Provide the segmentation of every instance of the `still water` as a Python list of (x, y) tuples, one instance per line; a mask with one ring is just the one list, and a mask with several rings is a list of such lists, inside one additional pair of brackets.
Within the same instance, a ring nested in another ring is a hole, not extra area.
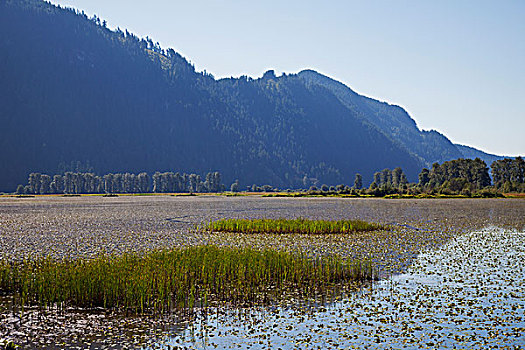
[(149, 346), (148, 349), (177, 347), (201, 349), (227, 348), (238, 349), (281, 349), (408, 348), (525, 348), (525, 233), (501, 230), (493, 227), (458, 236), (436, 251), (421, 254), (407, 272), (379, 282), (354, 294), (321, 306), (259, 307), (240, 310), (210, 310), (206, 317), (197, 317), (180, 335), (168, 337)]

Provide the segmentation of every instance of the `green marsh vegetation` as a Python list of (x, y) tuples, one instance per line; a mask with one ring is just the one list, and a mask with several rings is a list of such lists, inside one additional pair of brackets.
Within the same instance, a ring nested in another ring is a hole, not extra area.
[[(384, 277), (405, 272), (419, 253), (436, 249), (457, 235), (490, 225), (523, 231), (525, 227), (525, 201), (492, 199), (388, 200), (369, 198), (356, 199), (262, 198), (256, 196), (227, 198), (191, 197), (149, 196), (145, 197), (125, 196), (106, 198), (99, 196), (83, 196), (82, 200), (55, 196), (38, 196), (29, 202), (7, 197), (0, 198), (1, 256), (10, 261), (23, 261), (24, 257), (51, 256), (58, 262), (66, 258), (88, 261), (95, 259), (103, 252), (120, 256), (127, 251), (144, 257), (148, 251), (169, 250), (184, 246), (214, 244), (219, 246), (248, 247), (261, 251), (269, 248), (292, 252), (303, 252), (311, 258), (334, 254), (349, 260), (371, 261), (375, 272)], [(210, 317), (215, 310), (229, 310), (232, 314), (241, 313), (237, 323), (232, 321), (231, 327), (245, 338), (239, 342), (252, 341), (256, 344), (265, 337), (280, 333), (293, 340), (286, 327), (297, 328), (303, 321), (299, 318), (290, 318), (286, 310), (297, 310), (300, 318), (306, 312), (320, 317), (308, 320), (312, 326), (298, 333), (313, 336), (312, 341), (340, 340), (352, 326), (352, 335), (365, 331), (362, 325), (352, 321), (354, 315), (365, 321), (370, 313), (380, 316), (367, 300), (345, 305), (342, 317), (337, 311), (332, 326), (342, 327), (329, 339), (316, 333), (328, 331), (324, 312), (318, 313), (316, 306), (329, 302), (328, 312), (332, 313), (333, 301), (356, 297), (368, 290), (369, 283), (357, 283), (361, 291), (353, 294), (353, 283), (337, 282), (324, 298), (321, 292), (304, 299), (296, 297), (300, 288), (280, 288), (293, 297), (279, 300), (282, 311), (274, 318), (268, 318), (268, 310), (275, 310), (276, 300), (265, 304), (254, 301), (254, 308), (263, 311), (261, 318), (269, 328), (255, 328), (256, 333), (244, 333), (252, 330), (256, 320), (246, 319), (244, 311), (252, 309), (208, 297), (209, 308), (197, 308), (189, 315), (176, 311), (168, 314), (151, 316), (152, 311), (145, 308), (144, 315), (125, 314), (120, 310), (74, 308), (64, 301), (65, 309), (39, 307), (36, 302), (21, 309), (13, 301), (15, 292), (0, 299), (6, 302), (0, 309), (0, 332), (13, 334), (12, 340), (23, 348), (46, 348), (51, 340), (61, 348), (83, 347), (87, 342), (98, 342), (100, 348), (109, 344), (119, 344), (131, 348), (137, 348), (154, 338), (165, 339), (165, 332), (179, 335), (179, 321), (182, 328), (197, 323), (200, 317)], [(392, 223), (391, 229), (349, 234), (310, 235), (304, 234), (256, 234), (209, 232), (193, 229), (194, 226), (231, 215), (256, 218), (305, 217), (333, 220), (348, 218), (349, 213), (355, 218), (370, 222)], [(412, 313), (418, 317), (436, 314), (431, 304), (426, 311)], [(263, 300), (263, 294), (270, 298), (278, 293), (269, 288), (256, 295)], [(397, 313), (399, 304), (389, 311), (395, 320), (406, 315)], [(374, 343), (375, 328), (369, 328), (370, 339), (363, 342)], [(422, 299), (411, 298), (415, 306)], [(217, 317), (226, 317), (221, 311)], [(280, 325), (275, 331), (274, 322)]]
[(217, 232), (228, 232), (254, 234), (258, 233), (275, 234), (287, 234), (291, 233), (304, 234), (342, 234), (373, 231), (387, 228), (386, 226), (374, 223), (370, 223), (359, 220), (311, 220), (303, 218), (293, 219), (287, 219), (282, 218), (278, 219), (223, 219), (211, 222), (205, 227), (206, 230)]
[(0, 350), (14, 350), (19, 349), (19, 345), (18, 347), (14, 342), (0, 339)]
[(336, 284), (370, 280), (375, 277), (372, 265), (369, 261), (349, 261), (336, 256), (324, 256), (311, 259), (304, 254), (279, 251), (270, 249), (233, 248), (207, 245), (160, 251), (153, 251), (142, 254), (100, 255), (92, 259), (64, 259), (40, 258), (15, 262), (0, 261), (0, 292), (14, 295), (17, 305), (37, 305), (43, 307), (72, 307), (114, 309), (135, 313), (168, 313), (174, 310), (190, 310), (197, 306), (220, 305), (247, 305), (275, 300), (291, 291), (297, 296), (307, 297), (320, 292)]

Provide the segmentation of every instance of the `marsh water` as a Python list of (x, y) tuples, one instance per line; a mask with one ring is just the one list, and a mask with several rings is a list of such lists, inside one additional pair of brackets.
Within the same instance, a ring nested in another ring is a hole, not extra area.
[(318, 307), (307, 306), (299, 307), (257, 308), (246, 309), (241, 312), (229, 310), (221, 311), (213, 310), (205, 317), (196, 319), (193, 327), (188, 328), (178, 336), (164, 339), (156, 345), (163, 349), (168, 345), (202, 349), (213, 348), (291, 348), (309, 349), (346, 348), (466, 348), (470, 349), (501, 348), (525, 348), (525, 233), (503, 231), (494, 227), (457, 237), (437, 251), (423, 254), (417, 258), (407, 272), (381, 281), (356, 293)]
[[(92, 197), (66, 198), (60, 197), (0, 198), (0, 251), (3, 259), (15, 259), (32, 255), (88, 257), (102, 251), (115, 253), (199, 244), (270, 246), (281, 249), (305, 251), (312, 255), (334, 253), (349, 257), (371, 257), (383, 278), (378, 282), (318, 300), (285, 300), (277, 304), (238, 308), (221, 306), (187, 316), (177, 315), (161, 318), (115, 315), (99, 310), (70, 310), (62, 311), (27, 309), (22, 314), (10, 305), (8, 298), (0, 305), (0, 338), (10, 338), (29, 348), (92, 348), (140, 348), (145, 349), (178, 347), (207, 349), (220, 348), (312, 348), (524, 348), (525, 342), (525, 201), (506, 199), (397, 200), (328, 198), (304, 198), (131, 196), (114, 198)], [(230, 235), (207, 233), (195, 228), (198, 224), (223, 217), (261, 218), (302, 217), (321, 219), (358, 219), (391, 224), (392, 230), (357, 235), (306, 236), (290, 235)]]

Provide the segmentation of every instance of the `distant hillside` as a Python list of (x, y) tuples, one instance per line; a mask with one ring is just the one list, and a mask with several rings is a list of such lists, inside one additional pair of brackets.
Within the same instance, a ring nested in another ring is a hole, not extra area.
[(506, 158), (505, 157), (491, 154), (482, 151), (472, 147), (458, 144), (454, 144), (461, 152), (462, 153), (464, 158), (468, 158), (472, 159), (479, 158), (485, 162), (489, 167), (495, 161)]
[(402, 167), (409, 179), (415, 181), (422, 166), (434, 160), (439, 161), (461, 157), (462, 153), (442, 135), (434, 131), (420, 133), (414, 122), (402, 108), (360, 96), (345, 86), (313, 71), (276, 77), (271, 70), (258, 80), (246, 77), (216, 80), (211, 75), (195, 72), (194, 67), (173, 50), (165, 50), (149, 39), (139, 39), (131, 33), (106, 29), (103, 21), (37, 0), (0, 1), (0, 150), (0, 190), (13, 191), (18, 183), (25, 183), (30, 172), (56, 173), (72, 162), (87, 164), (95, 173), (174, 171), (201, 173), (220, 170), (226, 185), (239, 178), (241, 185), (268, 184), (280, 187), (307, 187), (314, 184), (351, 184), (355, 173), (362, 173), (365, 183), (371, 181), (373, 173), (384, 168)]
[(448, 160), (460, 158), (474, 158), (479, 157), (485, 161), (489, 160), (488, 166), (493, 161), (502, 157), (488, 154), (466, 146), (455, 145), (445, 136), (434, 130), (428, 131), (420, 130), (414, 121), (403, 108), (363, 96), (356, 93), (348, 87), (341, 83), (311, 70), (305, 70), (298, 75), (309, 84), (325, 87), (331, 91), (343, 104), (360, 118), (373, 125), (390, 139), (418, 158), (428, 167), (435, 162), (441, 163)]

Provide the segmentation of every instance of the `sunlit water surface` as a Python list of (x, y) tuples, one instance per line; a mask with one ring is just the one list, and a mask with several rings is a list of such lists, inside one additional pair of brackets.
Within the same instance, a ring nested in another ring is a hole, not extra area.
[[(153, 318), (148, 315), (123, 315), (113, 310), (41, 309), (34, 305), (23, 310), (12, 302), (12, 296), (0, 296), (0, 339), (12, 339), (24, 349), (126, 349), (182, 347), (203, 349), (224, 348), (437, 348), (524, 348), (524, 234), (525, 222), (525, 201), (505, 199), (388, 200), (369, 198), (279, 198), (208, 196), (181, 197), (169, 196), (72, 197), (41, 196), (34, 198), (16, 198), (0, 197), (0, 258), (17, 259), (38, 256), (89, 258), (103, 252), (116, 254), (208, 244), (305, 251), (312, 255), (331, 253), (347, 257), (372, 258), (383, 278), (395, 273), (407, 273), (380, 282), (357, 293), (317, 306), (306, 306), (304, 301), (287, 300), (289, 307), (272, 307), (210, 309), (206, 318), (192, 319), (178, 313)], [(192, 229), (197, 225), (221, 218), (280, 218), (301, 217), (330, 220), (353, 219), (392, 224), (392, 229), (357, 235), (228, 235), (208, 233)]]
[(148, 349), (177, 347), (203, 349), (224, 348), (246, 349), (279, 348), (285, 349), (370, 348), (525, 348), (525, 233), (504, 231), (496, 228), (487, 229), (458, 236), (436, 251), (421, 254), (405, 274), (394, 276), (360, 292), (320, 307), (300, 306), (270, 308), (261, 307), (238, 310), (209, 310), (207, 317), (199, 317), (177, 336), (155, 341)]

